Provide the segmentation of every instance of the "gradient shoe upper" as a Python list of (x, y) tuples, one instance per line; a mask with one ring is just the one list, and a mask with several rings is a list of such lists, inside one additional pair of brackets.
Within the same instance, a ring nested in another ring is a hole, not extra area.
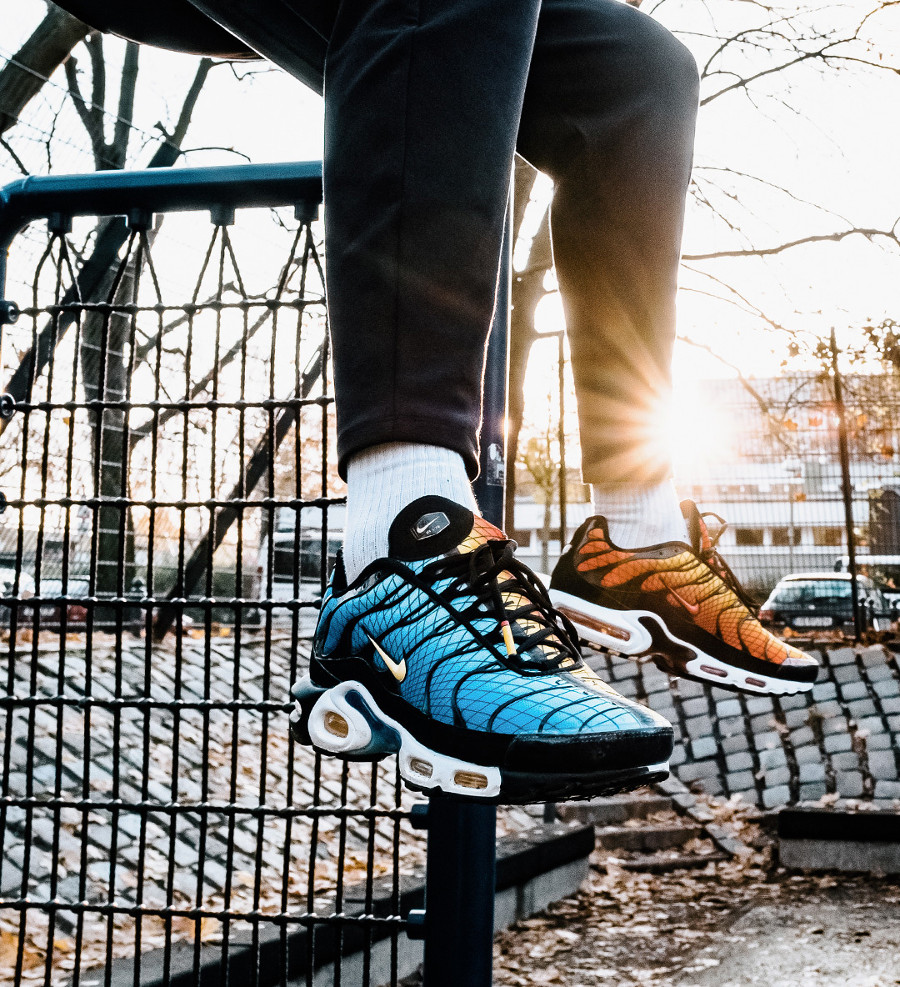
[(645, 764), (666, 759), (671, 748), (671, 727), (653, 712), (616, 694), (582, 663), (574, 629), (554, 611), (545, 591), (533, 574), (513, 557), (513, 546), (497, 528), (458, 505), (437, 496), (417, 500), (397, 516), (390, 533), (390, 557), (371, 564), (350, 587), (345, 586), (339, 563), (324, 599), (314, 649), (313, 679), (365, 677), (398, 709), (460, 731), (489, 735), (524, 736), (548, 741), (642, 736), (653, 738), (652, 751), (638, 742), (627, 761)]
[(694, 503), (686, 500), (682, 505), (688, 524), (692, 545), (675, 541), (630, 551), (613, 545), (604, 518), (591, 518), (582, 525), (553, 575), (551, 587), (613, 609), (628, 611), (648, 610), (659, 615), (670, 629), (714, 656), (770, 670), (776, 674), (814, 679), (817, 661), (768, 632), (757, 620), (754, 609), (729, 567), (717, 552), (716, 543), (724, 527), (724, 521), (714, 538)]

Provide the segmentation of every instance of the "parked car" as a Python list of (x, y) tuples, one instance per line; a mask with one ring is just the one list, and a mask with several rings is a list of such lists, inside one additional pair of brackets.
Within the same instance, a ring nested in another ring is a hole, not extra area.
[[(764, 625), (777, 629), (788, 627), (797, 632), (834, 629), (852, 631), (853, 623), (851, 577), (849, 573), (833, 572), (815, 572), (788, 575), (781, 579), (759, 611), (759, 619)], [(889, 631), (896, 615), (881, 592), (868, 577), (858, 576), (858, 597), (864, 628), (880, 631)]]
[(40, 596), (45, 599), (56, 597), (66, 597), (68, 602), (45, 602), (40, 605), (41, 627), (45, 630), (59, 630), (63, 622), (63, 611), (65, 607), (66, 627), (70, 630), (80, 630), (84, 628), (87, 618), (87, 608), (76, 600), (89, 597), (89, 580), (85, 578), (77, 578), (69, 577), (64, 593), (62, 580), (58, 578), (42, 578), (40, 585)]
[[(869, 555), (864, 551), (860, 551), (855, 555), (856, 569), (857, 573), (871, 578), (876, 586), (880, 590), (891, 607), (900, 608), (900, 555)], [(845, 555), (835, 559), (834, 568), (835, 572), (849, 572), (849, 556)]]
[[(9, 627), (11, 619), (11, 607), (8, 600), (14, 596), (14, 587), (16, 583), (16, 569), (9, 565), (1, 565), (0, 570), (0, 627)], [(18, 574), (18, 591), (15, 599), (26, 600), (34, 596), (34, 578), (28, 573), (23, 571)], [(23, 607), (19, 606), (19, 619), (21, 620), (25, 611)]]

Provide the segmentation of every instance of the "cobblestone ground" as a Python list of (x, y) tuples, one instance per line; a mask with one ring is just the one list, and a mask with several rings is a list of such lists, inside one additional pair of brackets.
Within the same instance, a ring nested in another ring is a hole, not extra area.
[(639, 663), (615, 656), (593, 656), (590, 661), (621, 693), (649, 704), (674, 724), (677, 742), (671, 765), (685, 784), (696, 784), (709, 794), (729, 797), (738, 794), (748, 803), (767, 809), (829, 797), (861, 800), (891, 807), (900, 795), (900, 655), (881, 645), (862, 648), (846, 647), (819, 648), (813, 651), (823, 666), (812, 692), (779, 698), (743, 695), (687, 680), (671, 678), (649, 661)]
[[(374, 875), (413, 872), (424, 860), (424, 837), (388, 814), (365, 815), (367, 807), (408, 809), (416, 798), (399, 787), (392, 759), (374, 767), (321, 759), (289, 742), (284, 703), (290, 681), (307, 659), (307, 641), (293, 642), (290, 634), (244, 636), (239, 643), (225, 634), (154, 645), (126, 634), (120, 645), (98, 635), (88, 662), (83, 639), (73, 636), (62, 650), (57, 636), (20, 644), (0, 693), (16, 700), (0, 709), (3, 789), (9, 799), (29, 799), (28, 808), (8, 804), (0, 818), (0, 901), (58, 902), (52, 927), (45, 908), (0, 908), (0, 959), (22, 947), (26, 958), (24, 978), (61, 982), (77, 961), (86, 969), (113, 956), (152, 949), (181, 938), (215, 942), (246, 929), (247, 913), (333, 912), (338, 875), (347, 883), (364, 880), (370, 857)], [(667, 676), (652, 664), (599, 655), (591, 661), (622, 692), (646, 702), (674, 722), (679, 741), (671, 764), (682, 781), (716, 796), (736, 796), (767, 811), (791, 802), (843, 798), (890, 806), (900, 797), (900, 668), (896, 654), (883, 647), (822, 649), (823, 673), (811, 694), (779, 699), (743, 696)], [(216, 919), (163, 919), (65, 909), (80, 902), (98, 905), (224, 909), (236, 916), (225, 931)], [(500, 813), (501, 834), (535, 826), (535, 810), (507, 809)]]

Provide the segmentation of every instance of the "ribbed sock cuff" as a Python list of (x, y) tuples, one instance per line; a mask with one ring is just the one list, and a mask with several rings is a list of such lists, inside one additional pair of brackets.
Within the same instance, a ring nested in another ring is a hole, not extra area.
[(671, 479), (649, 487), (591, 486), (594, 512), (606, 518), (611, 539), (618, 547), (635, 549), (670, 541), (687, 541), (687, 531), (674, 483)]
[(422, 496), (438, 495), (477, 511), (477, 506), (462, 455), (444, 447), (398, 442), (371, 447), (351, 457), (347, 468), (348, 504), (343, 556), (348, 581), (352, 581), (370, 562), (388, 555), (388, 535), (391, 524), (400, 510)]

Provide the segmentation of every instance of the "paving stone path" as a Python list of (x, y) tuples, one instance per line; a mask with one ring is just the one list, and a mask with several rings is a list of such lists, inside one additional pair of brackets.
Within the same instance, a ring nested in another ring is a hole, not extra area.
[(623, 694), (646, 703), (674, 723), (677, 742), (671, 763), (675, 773), (686, 785), (695, 783), (711, 796), (739, 796), (765, 810), (833, 795), (843, 800), (854, 799), (884, 807), (900, 804), (900, 655), (881, 645), (866, 647), (833, 647), (814, 650), (823, 667), (812, 692), (779, 698), (743, 695), (688, 680), (671, 678), (649, 661), (638, 662), (614, 656), (593, 656), (589, 662)]
[[(233, 932), (252, 914), (334, 914), (339, 883), (358, 883), (373, 875), (410, 873), (424, 862), (424, 837), (400, 817), (418, 799), (398, 785), (393, 758), (374, 766), (319, 758), (289, 741), (284, 701), (290, 681), (307, 660), (308, 642), (277, 632), (267, 643), (263, 636), (183, 639), (156, 646), (126, 634), (119, 645), (111, 638), (97, 638), (90, 661), (82, 640), (22, 642), (0, 688), (0, 930), (12, 929), (32, 942), (70, 943), (52, 963), (65, 973), (77, 946), (85, 966), (134, 951), (136, 925), (127, 908), (201, 907), (234, 914)], [(897, 655), (883, 646), (820, 649), (823, 671), (812, 693), (778, 699), (740, 695), (666, 675), (649, 662), (595, 655), (590, 662), (622, 692), (649, 704), (674, 723), (678, 740), (672, 763), (676, 777), (713, 795), (739, 796), (766, 810), (829, 796), (900, 807), (900, 670)], [(142, 918), (141, 949), (157, 948), (168, 940), (201, 935), (193, 920), (166, 924)], [(499, 832), (515, 832), (538, 825), (539, 807), (501, 810)], [(110, 920), (98, 910), (79, 915), (78, 903), (119, 908)], [(9, 905), (26, 897), (33, 906), (20, 913)]]

